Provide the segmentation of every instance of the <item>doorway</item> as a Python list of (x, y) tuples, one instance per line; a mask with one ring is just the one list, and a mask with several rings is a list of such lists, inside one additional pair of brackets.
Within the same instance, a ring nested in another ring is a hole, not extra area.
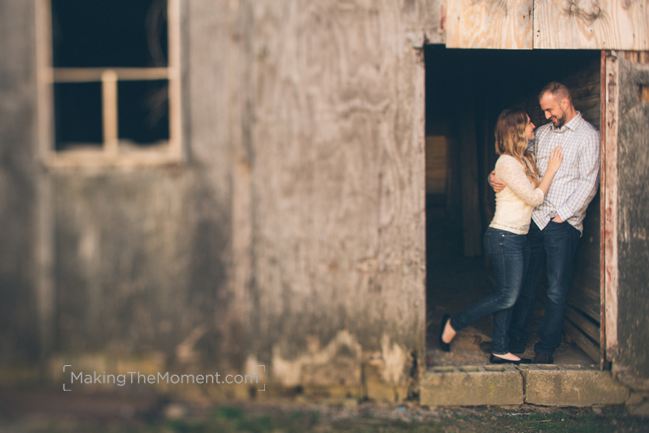
[[(571, 89), (575, 106), (594, 127), (600, 128), (600, 51), (524, 51), (447, 49), (442, 46), (425, 46), (426, 85), (426, 224), (427, 276), (426, 280), (427, 318), (427, 365), (432, 366), (478, 364), (486, 362), (491, 332), (491, 317), (486, 317), (464, 330), (457, 336), (450, 354), (437, 349), (438, 324), (444, 312), (457, 313), (493, 289), (483, 251), (482, 236), (494, 213), (494, 195), (487, 182), (487, 177), (497, 158), (493, 149), (493, 129), (497, 116), (504, 108), (519, 107), (526, 110), (537, 127), (547, 122), (537, 103), (537, 93), (548, 81), (562, 81)], [(556, 364), (591, 365), (599, 363), (600, 293), (600, 271), (599, 262), (600, 240), (599, 193), (589, 206), (579, 247), (576, 276), (570, 294), (562, 344), (555, 354)], [(544, 286), (540, 285), (537, 295), (536, 309), (530, 323), (531, 331), (535, 330), (542, 315)], [(532, 356), (535, 337), (533, 332), (525, 356)]]

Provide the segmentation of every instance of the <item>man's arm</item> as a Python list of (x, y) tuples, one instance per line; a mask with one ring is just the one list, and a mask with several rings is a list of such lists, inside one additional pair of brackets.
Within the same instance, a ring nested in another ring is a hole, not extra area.
[(554, 220), (556, 222), (562, 222), (568, 219), (581, 209), (587, 206), (594, 196), (597, 189), (599, 165), (599, 134), (595, 133), (590, 135), (580, 151), (578, 166), (579, 174), (580, 175), (576, 189), (572, 194), (557, 211), (557, 215)]
[(490, 173), (490, 174), (488, 178), (488, 182), (492, 189), (497, 193), (501, 191), (505, 188), (506, 184), (499, 178), (495, 175), (495, 170)]

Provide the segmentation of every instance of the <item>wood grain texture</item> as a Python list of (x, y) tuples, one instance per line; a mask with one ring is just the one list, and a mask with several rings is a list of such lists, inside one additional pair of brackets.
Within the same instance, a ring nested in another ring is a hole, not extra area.
[[(344, 331), (362, 343), (365, 353), (377, 352), (394, 371), (393, 380), (404, 381), (410, 353), (423, 349), (424, 315), (425, 206), (424, 125), (424, 70), (422, 53), (411, 46), (405, 36), (409, 25), (396, 2), (359, 0), (317, 2), (261, 0), (252, 3), (256, 33), (253, 44), (254, 124), (252, 139), (254, 148), (253, 187), (254, 219), (254, 297), (260, 308), (257, 313), (261, 357), (272, 356), (276, 365), (299, 361), (310, 341), (313, 349), (326, 346)], [(323, 380), (321, 366), (301, 366), (299, 374), (303, 382)], [(352, 383), (359, 378), (350, 373), (345, 380)]]
[[(570, 292), (568, 302), (571, 306), (587, 316), (595, 323), (600, 323), (600, 219), (599, 194), (594, 197), (587, 210), (582, 237), (580, 241), (577, 253), (575, 276), (572, 290)], [(564, 78), (563, 82), (570, 88), (575, 107), (581, 112), (582, 116), (596, 128), (600, 129), (600, 59), (596, 58), (585, 64), (578, 72)], [(579, 327), (582, 322), (574, 322), (575, 326)], [(598, 342), (598, 337), (593, 339)]]
[(649, 6), (647, 0), (595, 0), (591, 1), (569, 0), (541, 0), (534, 2), (534, 48), (555, 49), (605, 49), (644, 50), (649, 49)]
[(532, 0), (517, 0), (513, 1), (499, 0), (447, 0), (446, 36), (446, 47), (451, 48), (479, 48), (502, 49), (531, 49), (533, 45)]
[(21, 361), (39, 354), (40, 344), (51, 328), (51, 295), (41, 302), (36, 295), (37, 290), (50, 295), (49, 287), (43, 287), (38, 279), (39, 268), (34, 262), (38, 256), (38, 179), (34, 172), (34, 161), (37, 153), (36, 118), (37, 103), (36, 98), (35, 53), (36, 49), (34, 17), (35, 13), (33, 2), (10, 0), (0, 2), (0, 80), (0, 175), (0, 223), (2, 227), (2, 241), (0, 245), (0, 290), (2, 297), (0, 312), (3, 322), (0, 328), (0, 361)]
[(636, 60), (628, 60), (618, 57), (618, 109), (619, 117), (617, 141), (618, 180), (617, 184), (618, 202), (617, 210), (618, 272), (618, 306), (617, 327), (619, 340), (617, 362), (619, 367), (625, 368), (636, 377), (649, 378), (649, 315), (649, 299), (647, 295), (647, 265), (649, 258), (649, 193), (646, 182), (649, 165), (649, 105), (641, 99), (640, 88), (649, 85), (649, 64), (643, 63), (642, 55)]
[(401, 4), (401, 10), (409, 32), (423, 36), (423, 40), (427, 43), (432, 44), (437, 44), (444, 43), (445, 35), (446, 5), (444, 0), (400, 0)]
[(601, 152), (602, 158), (602, 174), (601, 181), (603, 197), (602, 210), (603, 219), (602, 224), (602, 233), (604, 249), (603, 262), (604, 309), (606, 352), (607, 359), (611, 361), (617, 352), (618, 342), (617, 322), (618, 318), (618, 229), (618, 163), (619, 75), (618, 60), (617, 56), (608, 53), (605, 60), (605, 98), (606, 102), (603, 146)]

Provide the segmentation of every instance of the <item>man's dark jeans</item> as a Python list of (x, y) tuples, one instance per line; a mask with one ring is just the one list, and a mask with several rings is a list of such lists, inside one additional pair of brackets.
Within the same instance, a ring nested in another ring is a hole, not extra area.
[(542, 231), (532, 221), (528, 237), (530, 250), (529, 269), (525, 276), (520, 296), (512, 312), (510, 335), (512, 347), (524, 348), (528, 338), (526, 324), (531, 312), (534, 302), (535, 295), (545, 264), (548, 284), (545, 299), (545, 312), (539, 331), (540, 340), (535, 346), (535, 352), (552, 354), (561, 342), (563, 321), (566, 305), (566, 299), (572, 280), (576, 252), (580, 235), (579, 231), (566, 222), (562, 223), (551, 222)]
[(520, 235), (490, 227), (486, 231), (484, 237), (485, 250), (492, 267), (496, 283), (495, 292), (470, 307), (461, 313), (452, 317), (451, 324), (458, 331), (482, 317), (489, 314), (494, 314), (492, 345), (492, 352), (496, 354), (503, 354), (509, 352), (509, 344), (508, 333), (511, 316), (511, 311), (519, 295), (527, 265), (529, 254), (528, 242), (526, 235)]

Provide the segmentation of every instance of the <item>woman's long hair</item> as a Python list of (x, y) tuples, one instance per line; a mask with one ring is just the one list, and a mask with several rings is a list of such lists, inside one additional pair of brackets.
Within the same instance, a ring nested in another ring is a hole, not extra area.
[(538, 185), (540, 176), (533, 154), (527, 149), (528, 145), (528, 140), (525, 133), (528, 120), (528, 114), (522, 110), (512, 110), (506, 109), (500, 114), (496, 123), (495, 132), (495, 150), (497, 155), (507, 154), (513, 157), (517, 160), (524, 166), (526, 175), (535, 186)]

